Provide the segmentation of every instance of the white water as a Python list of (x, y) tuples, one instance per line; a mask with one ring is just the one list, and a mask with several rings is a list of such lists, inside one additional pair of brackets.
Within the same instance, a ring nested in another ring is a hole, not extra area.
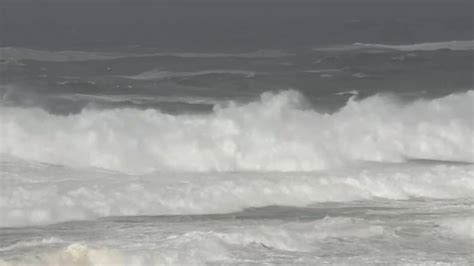
[(0, 196), (0, 226), (18, 226), (44, 224), (80, 219), (94, 219), (99, 217), (131, 215), (163, 215), (225, 213), (239, 211), (245, 208), (275, 205), (290, 206), (303, 206), (319, 202), (344, 202), (358, 200), (368, 200), (380, 198), (402, 200), (418, 197), (446, 199), (469, 198), (474, 194), (474, 165), (457, 165), (419, 164), (415, 163), (370, 165), (334, 171), (299, 173), (166, 173), (159, 173), (137, 176), (132, 176), (111, 172), (90, 169), (84, 170), (23, 162), (16, 160), (5, 160), (2, 165), (2, 192)]
[[(252, 247), (257, 250), (265, 250), (269, 253), (280, 252), (310, 252), (315, 248), (313, 243), (334, 238), (345, 238), (366, 239), (384, 234), (384, 227), (362, 219), (324, 217), (326, 218), (311, 222), (278, 222), (274, 221), (261, 225), (250, 223), (239, 225), (235, 224), (229, 227), (211, 223), (201, 223), (203, 227), (213, 226), (213, 231), (202, 231), (198, 230), (186, 233), (180, 231), (184, 225), (177, 225), (178, 234), (167, 236), (165, 230), (157, 229), (142, 242), (142, 247), (138, 250), (124, 251), (118, 248), (96, 248), (78, 243), (68, 244), (64, 241), (65, 247), (53, 252), (45, 252), (38, 256), (24, 257), (22, 262), (29, 262), (35, 264), (56, 265), (149, 265), (178, 264), (190, 264), (216, 261), (232, 261), (232, 247), (239, 248)], [(39, 246), (40, 244), (61, 243), (59, 239), (43, 239), (39, 241), (22, 242), (23, 247)], [(132, 230), (122, 229), (122, 234), (129, 236)], [(124, 245), (133, 246), (128, 243)], [(153, 248), (152, 250), (143, 247)]]
[(360, 101), (350, 100), (345, 107), (333, 114), (322, 114), (304, 108), (304, 100), (297, 91), (284, 91), (278, 94), (264, 93), (259, 101), (244, 105), (231, 104), (225, 107), (217, 107), (211, 115), (168, 115), (155, 110), (116, 109), (112, 110), (85, 110), (79, 114), (67, 116), (56, 116), (41, 110), (1, 107), (0, 153), (22, 159), (79, 167), (97, 167), (129, 173), (147, 173), (157, 171), (312, 171), (350, 165), (361, 161), (400, 162), (408, 158), (474, 162), (474, 124), (472, 120), (474, 113), (474, 91), (451, 95), (436, 100), (421, 100), (406, 104), (390, 96), (377, 95)]
[(359, 101), (354, 98), (335, 114), (322, 114), (309, 109), (302, 96), (293, 90), (275, 94), (265, 92), (258, 101), (244, 105), (230, 104), (216, 107), (213, 113), (204, 115), (167, 115), (154, 110), (117, 109), (107, 110), (86, 110), (76, 115), (58, 116), (40, 110), (2, 106), (0, 110), (0, 266), (39, 265), (203, 265), (211, 263), (224, 264), (384, 264), (472, 264), (474, 172), (474, 90), (437, 99), (405, 103), (393, 96), (378, 95)]
[[(236, 220), (232, 219), (216, 220), (209, 218), (163, 220), (159, 218), (140, 218), (94, 222), (83, 225), (79, 223), (68, 223), (45, 229), (40, 229), (39, 233), (26, 233), (25, 240), (6, 246), (3, 250), (20, 252), (21, 256), (4, 261), (0, 261), (0, 265), (159, 265), (203, 265), (207, 263), (230, 264), (241, 263), (302, 264), (342, 263), (371, 264), (377, 263), (386, 264), (451, 263), (466, 265), (472, 261), (469, 244), (473, 240), (456, 234), (463, 227), (451, 226), (454, 230), (448, 230), (439, 219), (440, 216), (450, 216), (453, 222), (463, 220), (452, 215), (443, 214), (421, 202), (413, 202), (382, 209), (373, 208), (372, 212), (377, 213), (379, 219), (355, 217), (344, 217), (343, 208), (336, 206), (315, 210), (321, 212), (335, 209), (341, 216), (325, 216), (308, 221), (302, 220), (287, 221), (277, 219), (247, 220)], [(460, 203), (443, 203), (447, 212), (456, 213), (465, 211)], [(406, 214), (405, 207), (421, 212), (432, 211), (430, 215)], [(45, 238), (40, 235), (62, 228), (55, 238)], [(366, 205), (362, 211), (350, 213), (359, 216), (372, 209)], [(347, 205), (355, 210), (363, 206)], [(419, 245), (429, 239), (430, 245)], [(446, 247), (445, 241), (450, 241), (451, 245)], [(411, 252), (406, 251), (407, 246)], [(305, 211), (311, 213), (311, 209)]]

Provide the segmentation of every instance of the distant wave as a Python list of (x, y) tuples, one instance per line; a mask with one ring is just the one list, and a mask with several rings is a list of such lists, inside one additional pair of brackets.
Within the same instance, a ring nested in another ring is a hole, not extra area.
[(224, 100), (218, 100), (206, 97), (188, 96), (149, 96), (128, 94), (126, 95), (114, 95), (80, 94), (60, 94), (56, 96), (58, 98), (74, 100), (78, 100), (78, 99), (91, 101), (96, 100), (107, 102), (118, 103), (127, 101), (139, 104), (142, 104), (148, 102), (177, 103), (198, 104), (202, 104), (213, 105), (222, 104), (228, 102)]
[(313, 69), (309, 70), (305, 70), (304, 72), (309, 73), (320, 73), (324, 74), (325, 73), (337, 73), (343, 71), (343, 69)]
[(0, 47), (0, 59), (5, 60), (33, 60), (42, 61), (59, 62), (78, 61), (101, 60), (107, 60), (125, 57), (127, 56), (116, 53), (117, 54), (111, 53), (91, 52), (79, 51), (56, 51), (38, 50), (26, 48), (12, 47)]
[[(324, 47), (316, 48), (316, 50), (323, 51), (338, 51), (366, 49), (386, 50), (411, 51), (433, 51), (442, 49), (457, 50), (474, 50), (474, 40), (466, 40), (462, 41), (457, 41), (435, 42), (422, 43), (399, 45), (379, 44), (367, 43), (363, 43), (357, 42), (353, 44), (349, 45), (342, 45), (330, 47)], [(316, 63), (320, 63), (325, 57), (315, 62)]]
[(249, 58), (271, 58), (288, 56), (293, 54), (278, 50), (257, 50), (259, 51), (240, 53), (202, 53), (180, 52), (169, 52), (157, 53), (151, 54), (157, 56), (167, 56), (187, 58), (211, 58), (226, 57)]
[(143, 173), (157, 171), (310, 171), (331, 168), (363, 161), (398, 162), (406, 158), (474, 162), (474, 125), (473, 121), (474, 91), (450, 95), (443, 98), (431, 100), (421, 100), (408, 104), (402, 104), (394, 97), (378, 95), (359, 101), (351, 99), (344, 108), (333, 114), (322, 114), (302, 108), (304, 100), (301, 94), (291, 90), (278, 93), (264, 93), (258, 101), (243, 105), (232, 104), (215, 108), (212, 114), (190, 115), (168, 115), (155, 110), (116, 109), (108, 110), (85, 110), (78, 114), (67, 116), (57, 116), (38, 109), (24, 109), (13, 107), (1, 107), (0, 118), (2, 128), (0, 138), (0, 153), (24, 159), (80, 167), (98, 167), (130, 173)]
[(159, 80), (173, 78), (181, 78), (201, 76), (208, 75), (220, 75), (224, 74), (233, 75), (238, 75), (248, 77), (255, 77), (255, 72), (243, 70), (206, 70), (191, 72), (176, 72), (170, 71), (150, 70), (152, 71), (147, 71), (137, 75), (133, 76), (123, 76), (130, 79), (143, 80)]
[(39, 61), (62, 62), (84, 61), (101, 60), (108, 60), (124, 58), (142, 57), (165, 56), (188, 58), (205, 58), (228, 57), (250, 58), (269, 57), (278, 57), (287, 56), (288, 54), (284, 52), (276, 50), (262, 50), (253, 52), (241, 53), (209, 53), (171, 52), (141, 53), (117, 53), (101, 52), (79, 51), (67, 51), (69, 50), (57, 51), (41, 50), (17, 47), (0, 47), (0, 60), (14, 61), (19, 60), (34, 60)]
[(467, 40), (465, 41), (457, 41), (437, 42), (423, 43), (403, 45), (396, 45), (376, 44), (354, 43), (353, 45), (357, 47), (379, 48), (388, 49), (393, 49), (403, 51), (412, 51), (419, 50), (430, 51), (443, 49), (458, 50), (474, 50), (474, 40)]

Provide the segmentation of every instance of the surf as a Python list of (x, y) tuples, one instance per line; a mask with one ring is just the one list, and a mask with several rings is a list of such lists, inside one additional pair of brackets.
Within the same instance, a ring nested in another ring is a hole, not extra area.
[(51, 114), (41, 109), (9, 107), (1, 107), (0, 118), (1, 124), (0, 153), (22, 159), (74, 167), (97, 167), (132, 174), (164, 172), (294, 171), (313, 171), (340, 167), (367, 161), (378, 162), (401, 162), (414, 159), (469, 162), (474, 162), (474, 125), (472, 121), (474, 101), (474, 91), (449, 95), (438, 99), (404, 102), (391, 95), (376, 95), (360, 100), (352, 97), (343, 108), (332, 114), (318, 112), (308, 107), (302, 94), (293, 90), (263, 93), (257, 101), (245, 104), (233, 103), (215, 106), (211, 114), (177, 115), (166, 114), (154, 109), (141, 110), (127, 108), (102, 110), (86, 109), (77, 114), (64, 116)]

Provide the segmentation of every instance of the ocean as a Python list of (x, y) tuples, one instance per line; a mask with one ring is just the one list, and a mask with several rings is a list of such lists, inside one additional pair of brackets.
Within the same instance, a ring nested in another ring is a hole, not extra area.
[(0, 65), (0, 265), (144, 265), (474, 265), (474, 39), (472, 3), (461, 1), (297, 1), (235, 1), (138, 1), (43, 1), (1, 2), (2, 15)]

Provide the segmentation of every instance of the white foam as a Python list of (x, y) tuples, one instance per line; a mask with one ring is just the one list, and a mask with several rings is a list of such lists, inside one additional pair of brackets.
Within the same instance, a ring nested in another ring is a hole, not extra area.
[(273, 249), (289, 251), (303, 251), (310, 252), (314, 247), (314, 243), (320, 241), (333, 238), (342, 239), (348, 239), (369, 238), (383, 234), (384, 230), (383, 226), (373, 224), (363, 219), (339, 217), (325, 217), (324, 219), (307, 222), (296, 222), (279, 225), (264, 225), (248, 226), (231, 232), (219, 233), (215, 234), (228, 243), (241, 246), (246, 246), (253, 245), (269, 249)]
[(442, 220), (439, 224), (443, 227), (447, 229), (451, 233), (459, 237), (468, 238), (474, 239), (474, 216), (463, 217), (451, 218)]
[[(469, 247), (456, 245), (469, 243), (459, 239), (453, 240), (453, 245), (446, 245), (445, 239), (419, 221), (414, 221), (409, 225), (389, 220), (354, 218), (334, 216), (308, 221), (295, 220), (288, 222), (273, 219), (255, 220), (204, 220), (164, 222), (155, 223), (151, 220), (129, 223), (112, 223), (102, 224), (101, 228), (107, 232), (96, 233), (98, 223), (93, 223), (94, 236), (78, 234), (70, 243), (53, 244), (29, 250), (19, 249), (11, 256), (0, 261), (1, 266), (26, 265), (192, 265), (276, 264), (280, 265), (299, 264), (309, 265), (320, 264), (393, 264), (400, 263), (415, 264), (426, 263), (426, 265), (449, 263), (465, 265), (472, 259)], [(424, 229), (420, 234), (407, 234), (405, 230), (419, 230)], [(430, 245), (420, 246), (419, 242), (430, 239)], [(74, 230), (90, 230), (75, 225)], [(68, 225), (59, 225), (63, 231)]]
[[(45, 252), (38, 254), (28, 254), (11, 261), (0, 260), (0, 266), (40, 265), (45, 266), (53, 266), (66, 265), (71, 266), (114, 265), (119, 266), (124, 265), (148, 265), (146, 264), (135, 264), (132, 256), (127, 259), (124, 253), (117, 250), (102, 248), (93, 248), (79, 243), (75, 243), (57, 251)], [(149, 264), (150, 265), (158, 265), (154, 263)]]
[(355, 90), (350, 90), (352, 91), (348, 91), (336, 93), (333, 95), (350, 95), (357, 96), (359, 95), (359, 91)]
[(438, 165), (400, 164), (376, 165), (331, 171), (307, 173), (186, 173), (172, 174), (158, 173), (140, 176), (131, 176), (106, 171), (74, 169), (13, 160), (4, 162), (1, 166), (2, 193), (0, 195), (0, 226), (18, 226), (44, 224), (70, 220), (93, 219), (98, 217), (132, 215), (159, 215), (225, 213), (237, 211), (250, 207), (260, 207), (272, 205), (293, 206), (304, 206), (318, 202), (340, 202), (378, 198), (397, 199), (408, 199), (412, 197), (441, 198), (470, 198), (474, 193), (474, 167), (469, 165)]
[[(106, 244), (94, 241), (88, 244), (75, 241), (69, 244), (64, 243), (64, 247), (56, 248), (51, 251), (42, 251), (35, 254), (22, 252), (17, 258), (2, 262), (0, 260), (0, 265), (16, 265), (20, 264), (47, 265), (173, 265), (203, 264), (213, 262), (226, 263), (244, 261), (248, 257), (252, 255), (261, 262), (265, 261), (263, 254), (271, 255), (275, 253), (287, 252), (289, 256), (306, 256), (303, 252), (313, 252), (325, 239), (350, 239), (354, 242), (358, 239), (367, 239), (384, 235), (383, 226), (373, 224), (369, 221), (363, 219), (334, 217), (327, 217), (323, 219), (307, 222), (296, 222), (284, 223), (277, 221), (260, 224), (238, 223), (223, 228), (217, 224), (204, 224), (199, 227), (188, 225), (182, 228), (178, 225), (175, 232), (171, 233), (165, 229), (157, 228), (148, 234), (144, 241), (127, 231), (123, 231), (119, 241)], [(269, 260), (275, 260), (269, 256)]]
[(141, 249), (131, 248), (125, 249), (118, 247), (109, 247), (103, 246), (97, 247), (79, 242), (73, 243), (61, 248), (50, 251), (44, 251), (24, 254), (9, 260), (0, 260), (0, 266), (18, 266), (22, 265), (61, 266), (65, 265), (70, 266), (108, 266), (112, 265), (117, 266), (126, 266), (133, 265), (137, 266), (160, 265), (206, 265), (209, 263), (222, 261), (230, 257), (230, 251), (215, 237), (205, 233), (195, 232), (190, 232), (184, 234), (178, 238), (171, 238), (167, 241), (158, 247)]
[(3, 252), (18, 249), (24, 248), (28, 248), (46, 245), (51, 244), (58, 244), (63, 243), (65, 242), (61, 239), (54, 237), (50, 237), (48, 238), (44, 238), (35, 240), (27, 241), (19, 241), (11, 245), (5, 246), (0, 246), (0, 252)]
[[(474, 195), (473, 165), (385, 164), (403, 161), (407, 158), (473, 162), (474, 149), (473, 118), (474, 91), (451, 95), (436, 100), (420, 100), (406, 105), (389, 96), (377, 95), (360, 101), (350, 100), (344, 108), (333, 114), (322, 114), (303, 108), (304, 102), (301, 95), (293, 90), (274, 94), (265, 92), (259, 101), (243, 105), (232, 104), (216, 108), (211, 115), (167, 115), (154, 110), (117, 109), (113, 110), (86, 110), (77, 115), (63, 116), (53, 115), (38, 109), (24, 109), (12, 107), (1, 107), (0, 151), (2, 159), (1, 171), (0, 226), (16, 226), (119, 215), (197, 214), (230, 212), (249, 207), (276, 205), (304, 206), (315, 202), (360, 200), (373, 198), (406, 199), (413, 197), (446, 198), (465, 198)], [(383, 166), (367, 165), (363, 161), (384, 162)], [(99, 171), (93, 167), (108, 169), (112, 171)], [(64, 165), (59, 167), (48, 164)]]
[(244, 105), (231, 105), (216, 108), (212, 114), (200, 115), (168, 115), (155, 110), (116, 109), (110, 110), (85, 110), (76, 115), (64, 116), (53, 115), (41, 110), (1, 107), (0, 118), (1, 124), (0, 153), (24, 159), (80, 167), (98, 167), (132, 173), (144, 173), (156, 171), (311, 171), (337, 167), (362, 161), (397, 162), (410, 158), (474, 162), (474, 125), (473, 121), (474, 91), (452, 95), (433, 100), (421, 100), (408, 104), (404, 104), (389, 96), (377, 95), (361, 101), (350, 100), (344, 108), (331, 115), (300, 108), (304, 101), (297, 91), (285, 91), (277, 94), (264, 93), (259, 101)]

